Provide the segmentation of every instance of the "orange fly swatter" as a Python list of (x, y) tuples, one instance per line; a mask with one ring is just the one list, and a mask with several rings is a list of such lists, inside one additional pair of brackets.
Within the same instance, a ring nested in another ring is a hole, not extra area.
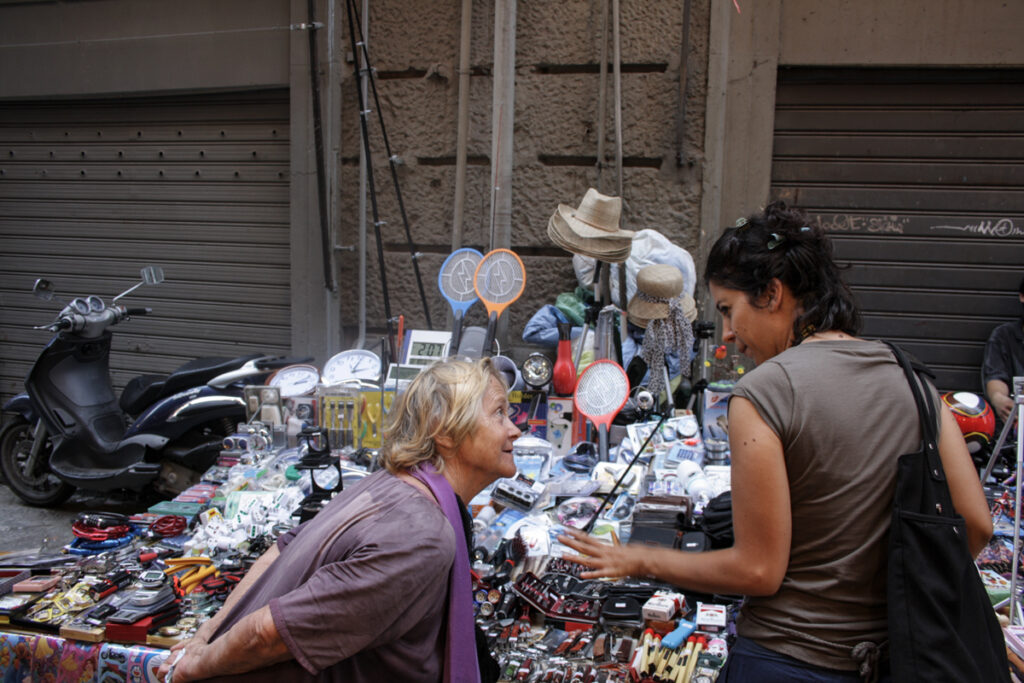
[(504, 310), (521, 296), (525, 286), (525, 269), (519, 256), (509, 249), (496, 249), (486, 253), (477, 266), (474, 275), (474, 289), (488, 312), (488, 325), (483, 350), (484, 355), (490, 355), (495, 333), (497, 322)]

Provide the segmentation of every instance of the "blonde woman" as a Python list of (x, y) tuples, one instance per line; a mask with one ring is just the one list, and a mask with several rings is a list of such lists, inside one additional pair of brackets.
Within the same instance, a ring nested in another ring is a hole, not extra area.
[(393, 404), (380, 457), (383, 468), (342, 492), (313, 519), (284, 535), (258, 560), (215, 617), (201, 627), (193, 639), (172, 649), (186, 653), (174, 664), (175, 650), (158, 673), (173, 683), (207, 679), (247, 681), (479, 681), (463, 505), (495, 479), (515, 474), (512, 446), (520, 432), (509, 418), (505, 382), (488, 358), (478, 362), (450, 361), (429, 366)]

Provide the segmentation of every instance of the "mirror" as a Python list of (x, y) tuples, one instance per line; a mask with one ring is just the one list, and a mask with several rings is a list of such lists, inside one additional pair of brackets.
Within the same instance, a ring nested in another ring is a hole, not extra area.
[(157, 266), (145, 266), (140, 272), (143, 282), (148, 285), (153, 285), (158, 284), (164, 281), (164, 273), (161, 267)]
[(32, 292), (35, 296), (46, 301), (52, 301), (55, 295), (55, 289), (53, 283), (46, 279), (40, 278), (35, 281)]

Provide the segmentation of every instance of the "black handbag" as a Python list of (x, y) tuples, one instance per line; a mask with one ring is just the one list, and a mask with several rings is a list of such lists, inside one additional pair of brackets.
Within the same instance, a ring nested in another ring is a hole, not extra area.
[(939, 455), (937, 443), (937, 414), (931, 392), (901, 350), (889, 343), (911, 386), (921, 419), (922, 450), (899, 456), (888, 555), (888, 621), (891, 673), (894, 683), (946, 681), (992, 683), (1011, 681), (1003, 634), (967, 545), (966, 520), (955, 511)]

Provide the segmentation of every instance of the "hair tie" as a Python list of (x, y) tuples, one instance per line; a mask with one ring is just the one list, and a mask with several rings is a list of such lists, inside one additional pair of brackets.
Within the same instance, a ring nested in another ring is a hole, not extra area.
[[(770, 238), (767, 243), (767, 248), (769, 251), (774, 249), (786, 241), (785, 236), (778, 233), (770, 233), (771, 240)], [(807, 226), (804, 226), (799, 229), (802, 232), (810, 232), (811, 228)]]
[(738, 229), (742, 228), (748, 225), (748, 221), (746, 217), (741, 217), (737, 219), (734, 224), (734, 227)]

